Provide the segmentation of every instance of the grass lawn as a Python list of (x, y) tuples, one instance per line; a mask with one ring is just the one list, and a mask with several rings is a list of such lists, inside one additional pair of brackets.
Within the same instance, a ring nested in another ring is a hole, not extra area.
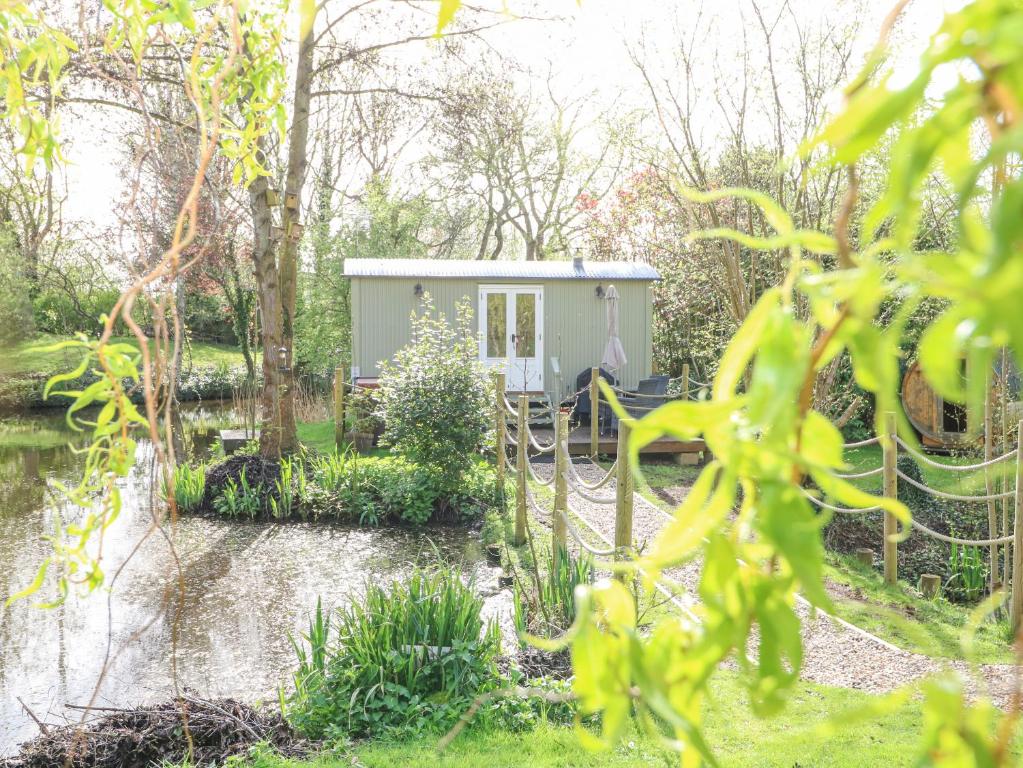
[[(849, 768), (877, 765), (891, 767), (912, 765), (922, 720), (912, 703), (885, 715), (878, 710), (885, 700), (862, 692), (800, 683), (783, 713), (767, 720), (752, 716), (734, 673), (722, 672), (712, 685), (713, 699), (707, 703), (706, 737), (722, 765), (737, 768), (812, 767)], [(572, 729), (544, 725), (532, 731), (516, 733), (490, 730), (468, 731), (439, 756), (435, 751), (436, 739), (421, 739), (412, 743), (368, 742), (355, 746), (349, 754), (308, 760), (257, 758), (244, 765), (248, 768), (313, 768), (434, 766), (438, 768), (510, 768), (524, 766), (531, 768), (624, 768), (628, 766), (678, 766), (678, 756), (650, 735), (634, 733), (612, 751), (591, 753), (582, 747)]]
[[(332, 453), (335, 449), (334, 420), (310, 422), (298, 422), (297, 427), (298, 438), (303, 445), (320, 453)], [(375, 456), (385, 456), (391, 454), (387, 448), (375, 447), (366, 455)]]
[[(952, 472), (925, 465), (918, 462), (925, 482), (935, 489), (947, 492), (962, 494), (983, 494), (985, 486), (984, 471), (962, 472)], [(872, 469), (882, 465), (882, 450), (879, 444), (846, 450), (845, 454), (846, 460), (851, 467), (850, 472), (857, 472)], [(951, 465), (973, 464), (982, 461), (982, 457), (950, 456), (937, 455), (932, 457), (935, 461)], [(871, 477), (851, 481), (862, 488), (871, 492), (880, 492), (881, 484), (881, 476)], [(1016, 469), (1013, 460), (1007, 460), (996, 467), (1004, 467), (1004, 472), (1008, 472), (1011, 480)]]
[[(53, 374), (71, 370), (78, 364), (81, 356), (79, 350), (73, 348), (42, 352), (40, 348), (55, 344), (63, 340), (60, 336), (41, 335), (31, 340), (25, 341), (4, 350), (0, 357), (0, 375)], [(203, 367), (221, 364), (233, 365), (242, 364), (243, 360), (240, 352), (234, 346), (194, 342), (185, 347), (183, 360), (185, 365), (190, 364)], [(112, 341), (135, 343), (133, 338), (119, 337)]]
[[(702, 469), (702, 466), (681, 466), (670, 460), (662, 460), (658, 461), (642, 461), (640, 467), (642, 478), (637, 478), (637, 485), (645, 484), (652, 488), (666, 488), (691, 485), (696, 479)], [(600, 467), (606, 471), (615, 463), (607, 457), (599, 457), (597, 461)]]
[(971, 618), (971, 610), (943, 599), (924, 600), (905, 584), (887, 585), (878, 571), (861, 565), (850, 557), (829, 553), (825, 578), (835, 586), (831, 589), (840, 617), (900, 647), (935, 657), (958, 659), (965, 658), (978, 663), (1013, 663), (1014, 657), (1006, 623), (989, 618), (978, 625), (970, 643), (969, 654), (963, 648)]
[(335, 446), (334, 421), (318, 421), (316, 422), (298, 422), (297, 427), (298, 438), (303, 445), (320, 453), (329, 453), (333, 451)]

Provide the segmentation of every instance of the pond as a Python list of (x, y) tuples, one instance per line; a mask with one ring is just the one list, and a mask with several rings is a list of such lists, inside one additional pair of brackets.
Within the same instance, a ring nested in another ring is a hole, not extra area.
[[(229, 695), (251, 702), (275, 702), (279, 685), (287, 681), (295, 659), (288, 635), (302, 630), (319, 596), (325, 606), (338, 605), (358, 594), (364, 582), (400, 578), (415, 562), (456, 561), (481, 582), (494, 578), (482, 561), (478, 538), (461, 529), (379, 529), (320, 524), (242, 523), (182, 517), (171, 537), (180, 559), (182, 578), (177, 580), (169, 542), (158, 533), (144, 538), (151, 521), (149, 463), (152, 445), (141, 443), (136, 468), (123, 485), (124, 510), (105, 535), (102, 563), (109, 580), (135, 547), (139, 548), (113, 586), (87, 597), (73, 596), (60, 608), (41, 610), (25, 599), (0, 612), (0, 756), (38, 732), (25, 707), (47, 723), (79, 718), (80, 713), (65, 706), (88, 704), (99, 681), (95, 704), (120, 708), (167, 698), (176, 684), (207, 696)], [(52, 532), (57, 515), (74, 515), (54, 489), (54, 482), (74, 483), (83, 459), (68, 444), (82, 438), (66, 428), (61, 413), (46, 413), (0, 423), (0, 600), (30, 583), (49, 546), (44, 537)], [(183, 408), (187, 450), (194, 456), (208, 456), (219, 428), (231, 422), (231, 413), (221, 406), (193, 405)], [(185, 594), (180, 613), (170, 609), (179, 583)]]

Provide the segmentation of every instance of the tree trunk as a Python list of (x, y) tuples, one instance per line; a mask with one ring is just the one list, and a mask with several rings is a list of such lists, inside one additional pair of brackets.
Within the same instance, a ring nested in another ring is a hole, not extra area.
[(281, 386), (277, 355), (278, 349), (281, 345), (281, 311), (279, 278), (271, 234), (272, 219), (271, 212), (266, 200), (267, 180), (265, 176), (260, 176), (253, 181), (249, 188), (250, 208), (253, 221), (253, 265), (260, 316), (260, 336), (262, 344), (262, 365), (264, 384), (262, 392), (260, 436), (260, 454), (267, 458), (279, 457), (281, 451), (280, 428), (280, 392)]
[(294, 194), (296, 203), (285, 207), (282, 219), (284, 234), (280, 264), (281, 312), (281, 346), (287, 349), (292, 362), (282, 381), (283, 387), (280, 393), (280, 449), (287, 454), (299, 448), (295, 415), (295, 376), (293, 356), (297, 283), (299, 238), (291, 229), (300, 222), (301, 195), (308, 164), (307, 150), (314, 46), (313, 27), (311, 23), (300, 44), (295, 80), (295, 97), (293, 117), (289, 132), (290, 137), (284, 198)]

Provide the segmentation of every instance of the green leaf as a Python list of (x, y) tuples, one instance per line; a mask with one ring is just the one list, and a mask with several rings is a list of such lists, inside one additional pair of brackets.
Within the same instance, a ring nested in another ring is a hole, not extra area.
[(828, 419), (816, 411), (810, 410), (805, 416), (802, 427), (802, 453), (808, 465), (832, 467), (841, 467), (844, 463), (844, 439), (838, 428)]
[(315, 21), (317, 10), (317, 4), (316, 0), (300, 0), (299, 5), (300, 27), (299, 31), (300, 35), (299, 39), (303, 40), (312, 33)]
[(680, 564), (696, 556), (704, 539), (722, 523), (733, 509), (735, 498), (735, 482), (723, 476), (721, 465), (713, 461), (702, 472), (674, 514), (674, 519), (659, 532), (649, 550), (640, 561), (640, 568), (657, 572)]
[(5, 601), (5, 608), (19, 600), (32, 595), (39, 591), (43, 585), (51, 560), (47, 557), (40, 565), (32, 582), (23, 589), (9, 596)]
[(928, 382), (940, 396), (954, 402), (963, 402), (966, 396), (964, 385), (965, 359), (965, 346), (972, 333), (975, 326), (973, 321), (967, 318), (959, 310), (949, 310), (942, 315), (926, 329), (921, 337), (918, 349), (918, 356), (922, 370)]
[(757, 528), (784, 559), (796, 577), (802, 592), (812, 604), (830, 611), (830, 600), (823, 587), (823, 574), (824, 554), (820, 531), (822, 520), (813, 512), (808, 501), (795, 486), (787, 483), (762, 481), (757, 502)]
[(701, 240), (724, 239), (732, 240), (752, 249), (764, 251), (780, 250), (795, 246), (814, 253), (832, 255), (837, 252), (837, 243), (833, 237), (816, 231), (808, 230), (797, 230), (788, 234), (769, 237), (760, 237), (729, 228), (713, 228), (690, 233), (685, 239), (690, 242)]
[(755, 204), (760, 209), (768, 223), (781, 235), (788, 235), (792, 233), (794, 228), (790, 215), (768, 195), (753, 189), (747, 188), (729, 187), (707, 191), (703, 191), (681, 185), (676, 188), (682, 196), (694, 202), (709, 204), (725, 199), (736, 198), (744, 199)]
[(437, 26), (435, 35), (439, 37), (447, 26), (452, 23), (458, 10), (459, 10), (462, 4), (462, 0), (440, 0), (440, 6), (438, 12)]
[(780, 291), (776, 288), (765, 291), (727, 346), (722, 356), (713, 386), (714, 399), (730, 398), (736, 390), (745, 373), (747, 366), (755, 354), (764, 336), (769, 320), (780, 308)]
[(86, 354), (78, 366), (73, 371), (55, 375), (49, 378), (44, 388), (44, 399), (47, 398), (54, 386), (63, 382), (76, 380), (86, 373), (92, 358), (90, 354)]

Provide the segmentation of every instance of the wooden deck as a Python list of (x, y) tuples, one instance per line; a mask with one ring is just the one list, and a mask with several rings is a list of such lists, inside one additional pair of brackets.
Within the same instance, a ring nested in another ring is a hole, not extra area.
[[(688, 458), (698, 459), (699, 455), (706, 452), (706, 446), (703, 440), (682, 441), (670, 438), (661, 438), (643, 448), (642, 454), (684, 455)], [(591, 447), (590, 440), (590, 427), (586, 425), (573, 428), (569, 436), (569, 453), (573, 455), (589, 455)], [(598, 436), (598, 453), (613, 456), (617, 454), (617, 435), (611, 431)], [(550, 442), (553, 438), (553, 430), (534, 427), (532, 431), (539, 442)]]

